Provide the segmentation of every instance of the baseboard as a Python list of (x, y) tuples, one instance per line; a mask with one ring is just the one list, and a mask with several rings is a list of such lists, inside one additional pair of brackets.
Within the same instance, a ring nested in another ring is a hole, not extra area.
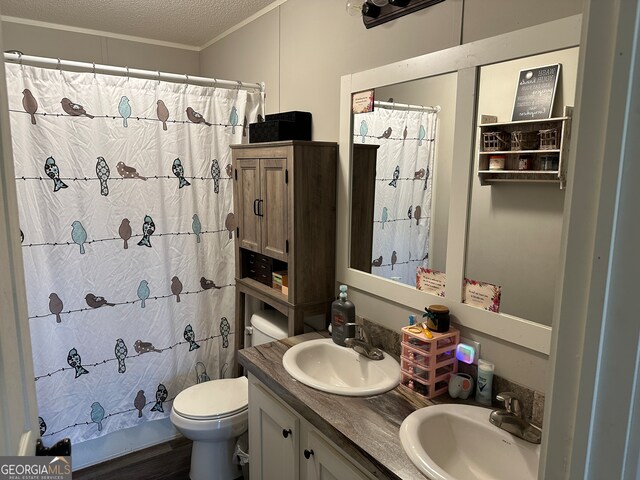
[(190, 467), (191, 448), (192, 442), (184, 437), (180, 436), (173, 440), (165, 442), (82, 469), (73, 472), (73, 480), (109, 480), (113, 479), (126, 480), (152, 479), (157, 480), (171, 480), (181, 478), (188, 478)]

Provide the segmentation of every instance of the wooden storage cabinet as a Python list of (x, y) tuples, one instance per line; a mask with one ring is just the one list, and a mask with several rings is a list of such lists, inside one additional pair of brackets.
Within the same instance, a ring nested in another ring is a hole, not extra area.
[(251, 480), (290, 479), (313, 480), (365, 480), (375, 478), (359, 468), (314, 427), (274, 396), (261, 382), (250, 375), (249, 380), (249, 436), (250, 476)]
[(240, 247), (280, 260), (286, 261), (288, 255), (287, 240), (287, 205), (286, 158), (255, 159), (247, 158), (237, 163), (237, 183), (239, 187), (239, 192), (237, 208), (239, 233), (238, 238)]
[[(294, 141), (284, 141), (232, 146), (232, 163), (234, 174), (234, 209), (237, 218), (236, 245), (236, 346), (240, 350), (244, 345), (245, 300), (248, 295), (268, 304), (289, 318), (289, 336), (303, 333), (305, 316), (320, 314), (328, 315), (335, 291), (336, 177), (337, 165), (337, 144), (328, 142)], [(288, 273), (288, 295), (260, 281), (248, 270), (251, 260), (247, 257), (258, 254), (272, 259), (279, 270), (286, 269)]]
[[(566, 162), (571, 131), (571, 122), (573, 107), (566, 105), (563, 117), (536, 120), (503, 122), (498, 122), (496, 117), (489, 115), (483, 115), (481, 125), (479, 125), (478, 174), (482, 185), (498, 182), (554, 182), (560, 184), (560, 188), (564, 188), (566, 180)], [(505, 157), (505, 170), (489, 170), (490, 157), (494, 155)], [(543, 156), (550, 156), (557, 159), (557, 167), (552, 169), (542, 169), (541, 164)], [(527, 156), (531, 157), (533, 164), (530, 170), (519, 170), (518, 165), (520, 156)], [(551, 147), (541, 135), (542, 131), (555, 131), (555, 139)], [(522, 144), (513, 138), (515, 133), (520, 133), (523, 140)]]

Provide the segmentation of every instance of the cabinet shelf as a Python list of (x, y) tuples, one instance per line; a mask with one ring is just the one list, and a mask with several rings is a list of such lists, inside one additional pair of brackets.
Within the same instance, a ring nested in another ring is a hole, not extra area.
[(481, 170), (477, 173), (487, 174), (506, 175), (532, 175), (530, 174), (540, 175), (557, 176), (560, 172), (557, 170)]
[(288, 297), (281, 292), (262, 283), (258, 281), (248, 277), (236, 279), (236, 283), (240, 283), (269, 298), (277, 302), (284, 304), (289, 304)]
[[(500, 126), (510, 126), (525, 125), (545, 123), (562, 122), (571, 119), (571, 113), (565, 116), (545, 119), (527, 120), (514, 121), (502, 122), (484, 122), (481, 126), (489, 126), (493, 127)], [(565, 107), (568, 108), (573, 108), (571, 107)]]

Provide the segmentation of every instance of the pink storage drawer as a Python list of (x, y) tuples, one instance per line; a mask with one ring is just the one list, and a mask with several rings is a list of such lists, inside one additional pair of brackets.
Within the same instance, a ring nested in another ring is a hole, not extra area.
[(414, 376), (431, 383), (441, 380), (447, 380), (449, 375), (457, 371), (455, 359), (452, 359), (443, 364), (438, 365), (433, 369), (427, 369), (419, 365), (412, 362), (403, 356), (401, 356), (401, 368), (403, 372)]
[(402, 355), (415, 364), (427, 369), (432, 369), (443, 363), (455, 360), (455, 346), (451, 349), (434, 356), (428, 355), (423, 350), (413, 347), (409, 343), (402, 342), (401, 346), (402, 350)]
[(439, 380), (432, 384), (427, 382), (420, 378), (406, 373), (407, 372), (402, 372), (401, 376), (402, 378), (401, 383), (407, 387), (415, 391), (415, 392), (428, 398), (433, 398), (445, 393), (448, 389), (448, 385), (447, 381)]

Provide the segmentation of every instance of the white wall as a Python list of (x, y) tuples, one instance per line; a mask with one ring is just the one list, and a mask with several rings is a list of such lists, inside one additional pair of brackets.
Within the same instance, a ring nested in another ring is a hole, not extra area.
[(449, 0), (391, 23), (368, 30), (364, 29), (361, 18), (347, 16), (344, 0), (323, 0), (321, 7), (316, 0), (289, 0), (275, 10), (202, 51), (200, 70), (203, 75), (224, 75), (230, 78), (246, 77), (265, 81), (267, 85), (267, 112), (294, 110), (305, 110), (313, 113), (313, 140), (336, 141), (338, 137), (339, 122), (338, 109), (341, 76), (424, 53), (436, 51), (459, 43), (462, 0)]

